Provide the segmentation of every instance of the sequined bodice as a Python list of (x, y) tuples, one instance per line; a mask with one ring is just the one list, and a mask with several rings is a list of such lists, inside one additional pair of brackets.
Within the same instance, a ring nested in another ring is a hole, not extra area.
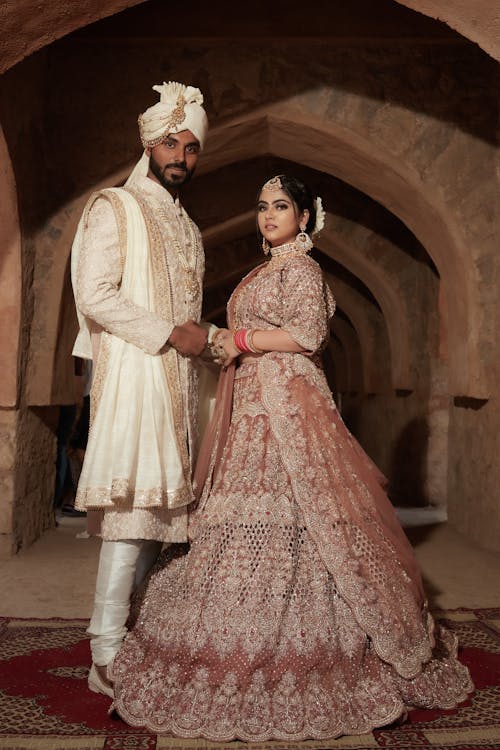
[(231, 328), (247, 327), (267, 330), (275, 328), (281, 328), (288, 331), (292, 337), (306, 349), (312, 351), (318, 350), (326, 340), (329, 320), (334, 313), (335, 305), (330, 289), (324, 282), (322, 272), (317, 263), (307, 256), (286, 257), (276, 263), (274, 259), (252, 271), (238, 286), (231, 297), (228, 306), (228, 323)]

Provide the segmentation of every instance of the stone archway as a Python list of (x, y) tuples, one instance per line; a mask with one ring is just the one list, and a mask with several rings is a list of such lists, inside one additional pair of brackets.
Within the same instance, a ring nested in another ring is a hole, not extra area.
[(18, 404), (20, 385), (18, 377), (19, 350), (21, 334), (22, 296), (21, 236), (17, 206), (16, 185), (9, 154), (2, 131), (0, 130), (0, 325), (0, 485), (2, 489), (2, 501), (0, 505), (0, 557), (11, 554), (12, 543), (11, 538), (15, 500), (15, 489), (14, 484), (17, 442), (18, 414), (16, 408)]
[(452, 393), (487, 398), (489, 391), (485, 373), (481, 369), (479, 351), (481, 316), (477, 273), (472, 256), (459, 227), (436, 189), (422, 182), (417, 173), (402, 162), (352, 131), (304, 112), (295, 101), (271, 106), (261, 113), (252, 113), (215, 129), (210, 136), (200, 173), (219, 168), (228, 162), (243, 160), (251, 153), (271, 153), (336, 176), (372, 197), (401, 219), (422, 243), (438, 268), (446, 304), (451, 362), (450, 373)]
[(390, 347), (392, 379), (392, 388), (397, 389), (404, 389), (411, 390), (414, 384), (411, 365), (411, 348), (407, 315), (404, 302), (397, 294), (393, 288), (389, 279), (381, 269), (358, 253), (341, 238), (332, 231), (325, 229), (318, 243), (318, 247), (326, 254), (344, 265), (370, 289), (380, 306), (387, 329)]
[(43, 12), (40, 12), (40, 4), (35, 0), (4, 0), (0, 8), (0, 24), (3, 31), (0, 60), (0, 74), (34, 52), (71, 32), (145, 1), (146, 0), (109, 0), (104, 4), (99, 0), (88, 0), (83, 4), (61, 4), (58, 0), (43, 3)]
[(399, 4), (425, 15), (443, 22), (477, 44), (495, 59), (500, 60), (500, 9), (498, 4), (483, 0), (479, 2), (469, 2), (465, 1), (452, 3), (444, 3), (440, 0), (396, 0)]
[[(495, 346), (485, 332), (488, 319), (495, 328), (492, 275), (488, 271), (491, 256), (487, 220), (471, 228), (474, 209), (479, 214), (494, 183), (489, 156), (495, 150), (485, 131), (468, 128), (468, 113), (457, 119), (440, 109), (410, 106), (405, 96), (392, 98), (384, 88), (344, 87), (341, 78), (325, 78), (325, 88), (315, 88), (327, 66), (321, 61), (319, 78), (311, 77), (281, 98), (283, 78), (271, 76), (269, 90), (274, 102), (262, 110), (251, 109), (267, 100), (257, 86), (256, 95), (240, 100), (244, 106), (224, 109), (228, 82), (214, 84), (215, 111), (223, 124), (213, 129), (205, 156), (207, 175), (231, 160), (238, 164), (251, 156), (271, 154), (342, 178), (384, 205), (410, 227), (433, 258), (440, 274), (441, 319), (443, 359), (439, 385), (443, 394), (469, 397), (472, 402), (495, 395), (492, 363)], [(58, 311), (45, 313), (42, 306), (50, 284), (40, 279), (50, 269), (58, 297), (64, 277), (64, 266), (84, 197), (103, 176), (96, 166), (89, 179), (73, 185), (72, 199), (81, 190), (82, 197), (65, 207), (64, 187), (43, 214), (40, 210), (39, 222), (45, 226), (33, 239), (41, 269), (35, 264), (38, 286), (30, 290), (35, 298), (36, 311), (32, 332), (40, 335), (44, 350), (35, 342), (25, 391), (31, 403), (47, 405), (58, 396), (45, 378), (37, 382), (37, 372), (53, 368)], [(34, 19), (25, 44), (13, 51), (19, 59), (56, 38), (103, 15), (103, 11), (92, 0), (83, 8), (67, 14), (66, 27), (55, 4), (48, 2), (40, 19)], [(399, 301), (401, 316), (392, 311), (389, 317), (398, 319), (392, 335), (392, 349), (398, 352), (401, 360), (393, 363), (394, 383), (410, 387), (416, 329), (403, 304), (405, 290), (403, 284), (390, 290)], [(420, 162), (410, 153), (398, 131), (411, 130), (415, 122), (414, 130), (424, 140), (436, 138), (436, 150), (428, 151)], [(453, 182), (442, 178), (462, 152), (467, 154), (467, 169)], [(33, 5), (34, 0), (21, 0), (16, 6), (8, 0), (0, 11), (19, 23), (19, 13)], [(433, 15), (432, 0), (403, 4)], [(138, 3), (114, 1), (106, 7), (106, 15)], [(296, 70), (287, 60), (279, 75), (292, 72), (288, 79), (295, 80)], [(256, 72), (245, 68), (241, 78), (255, 83)], [(122, 174), (105, 178), (101, 184), (119, 183)], [(227, 120), (233, 111), (243, 111), (246, 106), (250, 111), (240, 117)], [(117, 162), (116, 153), (104, 168), (109, 173)], [(457, 422), (455, 438), (457, 445), (464, 442)], [(425, 87), (418, 90), (424, 105), (429, 92)], [(83, 122), (81, 112), (74, 112), (74, 121)], [(336, 253), (339, 243), (335, 236), (331, 244)], [(299, 132), (306, 134), (306, 141), (296, 139)], [(204, 58), (199, 69), (209, 70)], [(0, 43), (0, 63), (5, 49)], [(230, 221), (226, 217), (226, 230), (230, 233)], [(452, 10), (447, 21), (453, 26)], [(451, 376), (451, 387), (447, 385), (448, 372)], [(189, 64), (182, 70), (194, 71)], [(68, 155), (61, 150), (61, 161)], [(64, 132), (71, 132), (67, 122)], [(492, 209), (486, 206), (483, 216)]]
[(21, 235), (17, 205), (16, 185), (10, 157), (2, 131), (0, 126), (0, 319), (1, 323), (0, 336), (0, 350), (2, 354), (0, 362), (0, 408), (15, 408), (18, 400), (18, 366), (22, 295)]
[[(257, 154), (273, 153), (283, 158), (295, 160), (339, 177), (371, 196), (402, 219), (420, 240), (433, 259), (440, 272), (445, 303), (446, 323), (443, 328), (448, 330), (449, 339), (451, 392), (457, 395), (488, 397), (489, 389), (478, 352), (481, 320), (477, 274), (474, 261), (461, 235), (460, 229), (435, 190), (422, 182), (416, 173), (394, 157), (375, 148), (358, 135), (336, 124), (305, 116), (296, 103), (268, 107), (265, 112), (251, 113), (212, 130), (209, 137), (199, 174), (211, 172), (226, 164), (241, 161)], [(401, 367), (399, 388), (408, 388), (409, 358)], [(113, 175), (113, 182), (121, 182), (129, 171), (129, 167)], [(302, 137), (297, 148), (297, 135), (300, 131)], [(72, 210), (66, 207), (63, 213), (72, 215)], [(61, 217), (54, 217), (53, 221), (56, 225)], [(59, 262), (65, 262), (64, 252)], [(405, 337), (399, 336), (400, 344)]]
[[(45, 2), (41, 14), (38, 0), (4, 0), (0, 8), (0, 24), (3, 30), (3, 40), (0, 46), (0, 74), (37, 50), (70, 33), (106, 17), (111, 16), (145, 2), (147, 0), (108, 0), (105, 7), (100, 0), (88, 0), (84, 5), (78, 4), (66, 6), (55, 0)], [(465, 1), (443, 7), (441, 0), (393, 0), (397, 4), (405, 6), (419, 14), (425, 15), (443, 22), (477, 44), (495, 59), (500, 60), (500, 10), (488, 0), (480, 0), (476, 2)]]
[(363, 389), (363, 354), (362, 343), (350, 321), (346, 320), (338, 314), (334, 317), (331, 324), (331, 330), (341, 343), (345, 353), (346, 365), (346, 371), (348, 383), (347, 392), (353, 395), (361, 393)]
[(368, 303), (346, 283), (340, 279), (335, 278), (332, 274), (327, 273), (326, 278), (338, 305), (345, 313), (350, 320), (358, 336), (360, 343), (363, 368), (363, 378), (364, 392), (370, 394), (387, 390), (389, 378), (391, 355), (387, 341), (387, 358), (385, 362), (387, 367), (382, 372), (375, 354), (375, 348), (378, 340), (387, 338), (387, 326), (382, 314), (378, 314), (377, 327), (373, 320), (373, 314), (369, 317), (367, 309)]

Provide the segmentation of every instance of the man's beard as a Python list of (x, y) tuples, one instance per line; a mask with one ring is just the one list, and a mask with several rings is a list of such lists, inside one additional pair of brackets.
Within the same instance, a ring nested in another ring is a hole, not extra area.
[[(185, 162), (169, 163), (163, 167), (161, 167), (151, 153), (149, 166), (151, 171), (165, 189), (169, 190), (178, 188), (190, 181), (194, 170), (189, 170)], [(184, 170), (184, 173), (175, 174), (170, 178), (166, 178), (165, 171), (169, 168), (175, 168), (173, 167)]]

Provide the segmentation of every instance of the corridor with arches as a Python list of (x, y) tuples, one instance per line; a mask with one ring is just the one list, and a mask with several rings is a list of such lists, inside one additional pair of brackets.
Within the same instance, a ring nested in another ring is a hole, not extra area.
[(184, 204), (203, 232), (206, 256), (204, 318), (223, 325), (225, 304), (238, 279), (262, 260), (256, 237), (254, 207), (258, 187), (272, 174), (286, 172), (304, 178), (323, 199), (327, 220), (314, 251), (338, 302), (324, 368), (346, 423), (389, 480), (390, 497), (397, 506), (440, 509), (453, 532), (486, 549), (500, 551), (499, 461), (500, 303), (498, 124), (499, 17), (487, 2), (479, 15), (475, 3), (462, 3), (460, 12), (441, 12), (437, 2), (352, 0), (348, 5), (318, 0), (304, 10), (293, 4), (283, 8), (259, 2), (237, 12), (228, 1), (214, 8), (197, 1), (172, 12), (161, 0), (92, 2), (61, 12), (60, 3), (48, 1), (36, 18), (31, 0), (7, 0), (0, 11), (4, 31), (0, 49), (0, 321), (0, 557), (10, 558), (54, 528), (53, 500), (57, 422), (60, 406), (74, 401), (72, 347), (77, 327), (69, 274), (71, 244), (83, 206), (94, 189), (122, 184), (140, 155), (136, 116), (152, 102), (152, 85), (173, 79), (201, 87), (211, 126), (195, 179), (185, 192)]

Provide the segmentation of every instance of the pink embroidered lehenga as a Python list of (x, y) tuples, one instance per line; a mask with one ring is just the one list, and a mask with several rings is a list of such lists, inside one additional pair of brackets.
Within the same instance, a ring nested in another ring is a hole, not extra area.
[[(466, 698), (472, 687), (467, 669), (457, 661), (455, 636), (437, 627), (428, 612), (419, 572), (410, 546), (381, 485), (381, 475), (344, 426), (315, 356), (325, 341), (334, 305), (318, 265), (307, 256), (261, 265), (240, 283), (230, 301), (228, 312), (230, 327), (282, 328), (313, 355), (268, 352), (223, 373), (202, 474), (207, 474), (198, 507), (192, 516), (190, 551), (158, 568), (152, 576), (139, 615), (113, 665), (116, 710), (129, 724), (148, 727), (152, 732), (227, 741), (237, 738), (251, 741), (320, 739), (365, 732), (392, 722), (413, 706), (451, 708)], [(224, 403), (230, 406), (228, 429), (224, 430)]]

